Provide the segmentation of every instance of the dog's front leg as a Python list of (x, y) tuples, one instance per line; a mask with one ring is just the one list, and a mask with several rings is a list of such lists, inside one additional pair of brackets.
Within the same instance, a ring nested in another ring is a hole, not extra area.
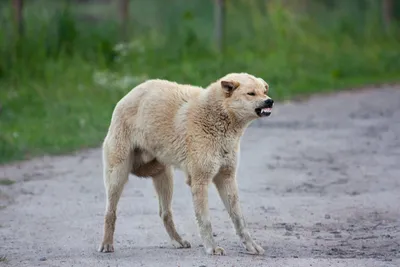
[(240, 206), (238, 194), (238, 190), (235, 176), (234, 172), (228, 171), (230, 172), (221, 173), (215, 177), (214, 182), (217, 188), (219, 194), (230, 216), (235, 228), (237, 234), (240, 238), (247, 251), (252, 254), (264, 254), (264, 249), (253, 241), (247, 229), (246, 225)]
[(208, 192), (209, 182), (203, 180), (199, 181), (198, 177), (191, 177), (191, 188), (196, 219), (199, 229), (201, 238), (203, 242), (205, 249), (208, 254), (215, 255), (225, 255), (224, 249), (216, 245), (212, 233), (212, 228), (209, 216), (208, 199)]

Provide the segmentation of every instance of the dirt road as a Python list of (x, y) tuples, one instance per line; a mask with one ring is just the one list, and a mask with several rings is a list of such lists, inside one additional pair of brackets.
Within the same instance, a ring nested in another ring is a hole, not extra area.
[(267, 250), (264, 256), (253, 256), (246, 254), (234, 232), (227, 214), (213, 186), (210, 195), (211, 218), (217, 242), (227, 251), (227, 257), (206, 256), (201, 247), (192, 207), (190, 192), (180, 171), (176, 171), (175, 192), (173, 204), (175, 219), (178, 229), (192, 244), (192, 249), (173, 249), (158, 214), (158, 203), (150, 180), (131, 178), (125, 189), (119, 206), (116, 233), (115, 254), (101, 254), (96, 251), (102, 237), (103, 214), (105, 202), (101, 168), (101, 152), (97, 149), (60, 157), (46, 157), (26, 162), (0, 167), (0, 177), (15, 180), (16, 184), (0, 187), (0, 239), (0, 256), (6, 257), (0, 265), (23, 266), (196, 266), (340, 266), (360, 267), (379, 266), (400, 266), (400, 86), (353, 92), (343, 92), (332, 96), (316, 97), (302, 103), (277, 105), (271, 117), (255, 123), (247, 131), (241, 143), (242, 150), (238, 179), (241, 201), (251, 234)]

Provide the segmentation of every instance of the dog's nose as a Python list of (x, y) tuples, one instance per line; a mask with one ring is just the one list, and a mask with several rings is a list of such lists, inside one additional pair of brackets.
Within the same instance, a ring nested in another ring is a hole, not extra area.
[(274, 101), (272, 99), (268, 99), (264, 101), (265, 105), (269, 108), (271, 108), (273, 105)]

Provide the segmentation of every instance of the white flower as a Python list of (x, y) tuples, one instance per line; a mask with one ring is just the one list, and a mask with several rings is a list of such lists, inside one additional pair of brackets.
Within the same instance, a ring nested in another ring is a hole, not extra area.
[(119, 76), (118, 74), (104, 71), (105, 72), (97, 72), (93, 74), (93, 79), (96, 84), (100, 86), (109, 88), (127, 90), (125, 89), (132, 88), (142, 82), (148, 78), (146, 75), (136, 76), (128, 76), (130, 75)]
[(145, 47), (141, 41), (139, 40), (135, 40), (128, 43), (119, 43), (115, 45), (113, 49), (118, 55), (117, 61), (121, 59), (121, 57), (126, 57), (129, 53), (134, 52), (141, 54), (145, 52)]

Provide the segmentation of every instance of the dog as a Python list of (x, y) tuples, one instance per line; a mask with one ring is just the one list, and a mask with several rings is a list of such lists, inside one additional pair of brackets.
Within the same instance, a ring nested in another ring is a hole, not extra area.
[(147, 80), (134, 88), (119, 101), (113, 111), (108, 131), (102, 146), (103, 168), (106, 203), (103, 240), (99, 248), (99, 252), (114, 252), (113, 243), (116, 219), (116, 208), (129, 174), (141, 177), (151, 177), (159, 200), (159, 214), (174, 246), (180, 248), (188, 248), (192, 245), (182, 238), (176, 230), (171, 207), (173, 191), (173, 168), (178, 168), (186, 174), (186, 182), (191, 190), (194, 210), (200, 236), (207, 254), (214, 255), (226, 255), (225, 250), (217, 245), (213, 237), (208, 208), (208, 189), (211, 182), (215, 185), (224, 205), (230, 216), (237, 234), (247, 251), (252, 254), (264, 254), (264, 249), (253, 240), (245, 224), (239, 201), (236, 175), (239, 158), (240, 139), (248, 125), (258, 118), (267, 117), (271, 114), (274, 102), (268, 95), (269, 85), (262, 79), (247, 73), (229, 73), (205, 88), (158, 79)]

